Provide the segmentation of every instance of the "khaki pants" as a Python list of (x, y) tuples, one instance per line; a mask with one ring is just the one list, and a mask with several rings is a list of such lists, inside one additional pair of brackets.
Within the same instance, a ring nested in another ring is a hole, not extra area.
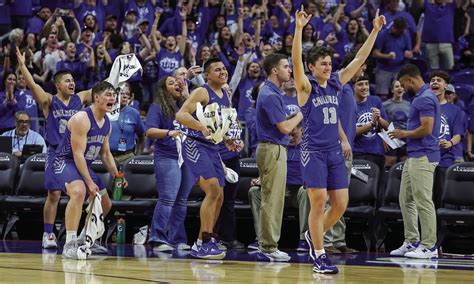
[(418, 219), (420, 220), (421, 230), (421, 244), (429, 248), (433, 247), (436, 242), (436, 213), (432, 198), (433, 179), (435, 170), (437, 163), (430, 163), (426, 155), (418, 158), (409, 158), (405, 161), (401, 179), (399, 200), (404, 224), (404, 234), (406, 242), (416, 242), (420, 240), (420, 234), (418, 228)]
[(132, 152), (129, 153), (121, 155), (118, 155), (114, 156), (115, 160), (118, 162), (121, 167), (123, 167), (125, 161), (130, 158), (136, 155)]
[(256, 158), (258, 168), (261, 181), (261, 200), (259, 224), (260, 231), (258, 239), (260, 243), (260, 248), (263, 252), (270, 253), (276, 251), (278, 247), (278, 242), (280, 238), (285, 196), (285, 190), (287, 170), (287, 149), (279, 145), (267, 143), (259, 143), (257, 147)]
[[(300, 240), (305, 240), (304, 232), (308, 229), (308, 219), (310, 207), (306, 189), (302, 186), (295, 190), (291, 189), (287, 190), (285, 197), (285, 203), (289, 204), (292, 208), (298, 208), (299, 218), (299, 226)], [(256, 233), (257, 239), (259, 236), (260, 229), (259, 227), (260, 213), (261, 197), (261, 193), (260, 186), (252, 186), (248, 192), (249, 200), (254, 222), (254, 228)]]
[[(329, 229), (325, 232), (324, 237), (324, 246), (327, 247), (333, 246), (336, 247), (346, 246), (345, 238), (345, 234), (346, 226), (345, 221), (343, 216), (341, 219)], [(345, 163), (349, 181), (350, 182), (352, 164), (352, 160), (345, 160)], [(325, 212), (330, 207), (329, 196), (328, 196), (325, 208)]]

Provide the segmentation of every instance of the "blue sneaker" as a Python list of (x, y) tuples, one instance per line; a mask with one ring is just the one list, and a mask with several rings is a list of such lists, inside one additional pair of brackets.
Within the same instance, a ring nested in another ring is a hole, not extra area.
[(331, 262), (327, 256), (328, 255), (324, 253), (314, 260), (313, 265), (313, 272), (324, 274), (335, 274), (339, 272), (337, 267), (331, 263)]
[(191, 251), (191, 254), (193, 257), (207, 259), (223, 259), (226, 255), (226, 253), (221, 251), (218, 247), (218, 245), (214, 238), (213, 237), (210, 241), (201, 245), (197, 245), (197, 243), (194, 244)]
[(256, 241), (252, 243), (247, 246), (247, 248), (253, 250), (257, 250), (259, 249), (259, 245), (257, 241)]
[(312, 260), (314, 261), (316, 260), (315, 253), (312, 241), (309, 230), (308, 229), (305, 233), (305, 238), (308, 246), (309, 252), (309, 254)]
[(300, 240), (298, 246), (296, 250), (299, 252), (308, 252), (309, 250), (309, 246), (306, 240)]

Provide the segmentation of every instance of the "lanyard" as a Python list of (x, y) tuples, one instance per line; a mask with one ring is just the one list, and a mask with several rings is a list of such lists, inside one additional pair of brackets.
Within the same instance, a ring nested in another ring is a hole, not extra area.
[[(28, 138), (29, 132), (29, 130), (26, 135), (22, 137), (18, 137), (15, 131), (15, 135), (13, 137), (13, 149), (17, 148), (20, 152), (23, 149), (20, 147), (20, 143), (23, 139), (24, 141), (23, 145), (26, 144)], [(16, 143), (15, 141), (16, 139)]]

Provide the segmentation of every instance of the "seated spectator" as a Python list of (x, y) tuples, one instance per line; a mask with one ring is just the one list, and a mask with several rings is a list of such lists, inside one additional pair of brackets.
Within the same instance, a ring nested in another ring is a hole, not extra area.
[(413, 57), (411, 40), (409, 36), (405, 31), (407, 27), (406, 19), (399, 17), (394, 20), (391, 28), (389, 29), (382, 30), (376, 41), (372, 54), (375, 59), (376, 57), (376, 70), (375, 74), (376, 86), (376, 93), (384, 100), (386, 100), (389, 93), (389, 88), (391, 81), (395, 80), (398, 72), (405, 63), (405, 59), (409, 59)]
[[(406, 130), (410, 105), (410, 102), (403, 99), (405, 91), (398, 80), (392, 81), (391, 93), (392, 91), (392, 99), (385, 101), (383, 105), (387, 115), (388, 121), (393, 123), (395, 128), (398, 129)], [(407, 159), (406, 145), (396, 149), (388, 149), (385, 154), (385, 167), (389, 168), (399, 161), (403, 161)]]
[(2, 136), (12, 138), (12, 154), (19, 158), (23, 156), (23, 153), (22, 153), (24, 145), (42, 145), (42, 153), (46, 153), (47, 147), (45, 141), (42, 136), (38, 133), (30, 129), (30, 118), (27, 112), (23, 111), (19, 111), (15, 113), (15, 129), (13, 129), (3, 133)]

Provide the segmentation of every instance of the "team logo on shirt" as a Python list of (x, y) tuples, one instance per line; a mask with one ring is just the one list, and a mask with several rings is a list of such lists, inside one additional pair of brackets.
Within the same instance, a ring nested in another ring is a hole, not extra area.
[(179, 66), (179, 61), (172, 57), (166, 57), (160, 60), (160, 67), (166, 72), (170, 73), (177, 69)]
[(287, 116), (293, 115), (294, 114), (300, 111), (300, 110), (299, 106), (292, 104), (288, 105), (286, 107), (287, 112)]
[(443, 113), (441, 116), (440, 133), (438, 138), (443, 138), (450, 137), (450, 129), (447, 118), (446, 117)]
[[(373, 121), (373, 117), (371, 112), (365, 112), (361, 114), (360, 114), (356, 123), (356, 127), (360, 127), (369, 123)], [(376, 132), (374, 128), (372, 128), (366, 133), (362, 135), (367, 138), (371, 138), (375, 136), (376, 134)]]

